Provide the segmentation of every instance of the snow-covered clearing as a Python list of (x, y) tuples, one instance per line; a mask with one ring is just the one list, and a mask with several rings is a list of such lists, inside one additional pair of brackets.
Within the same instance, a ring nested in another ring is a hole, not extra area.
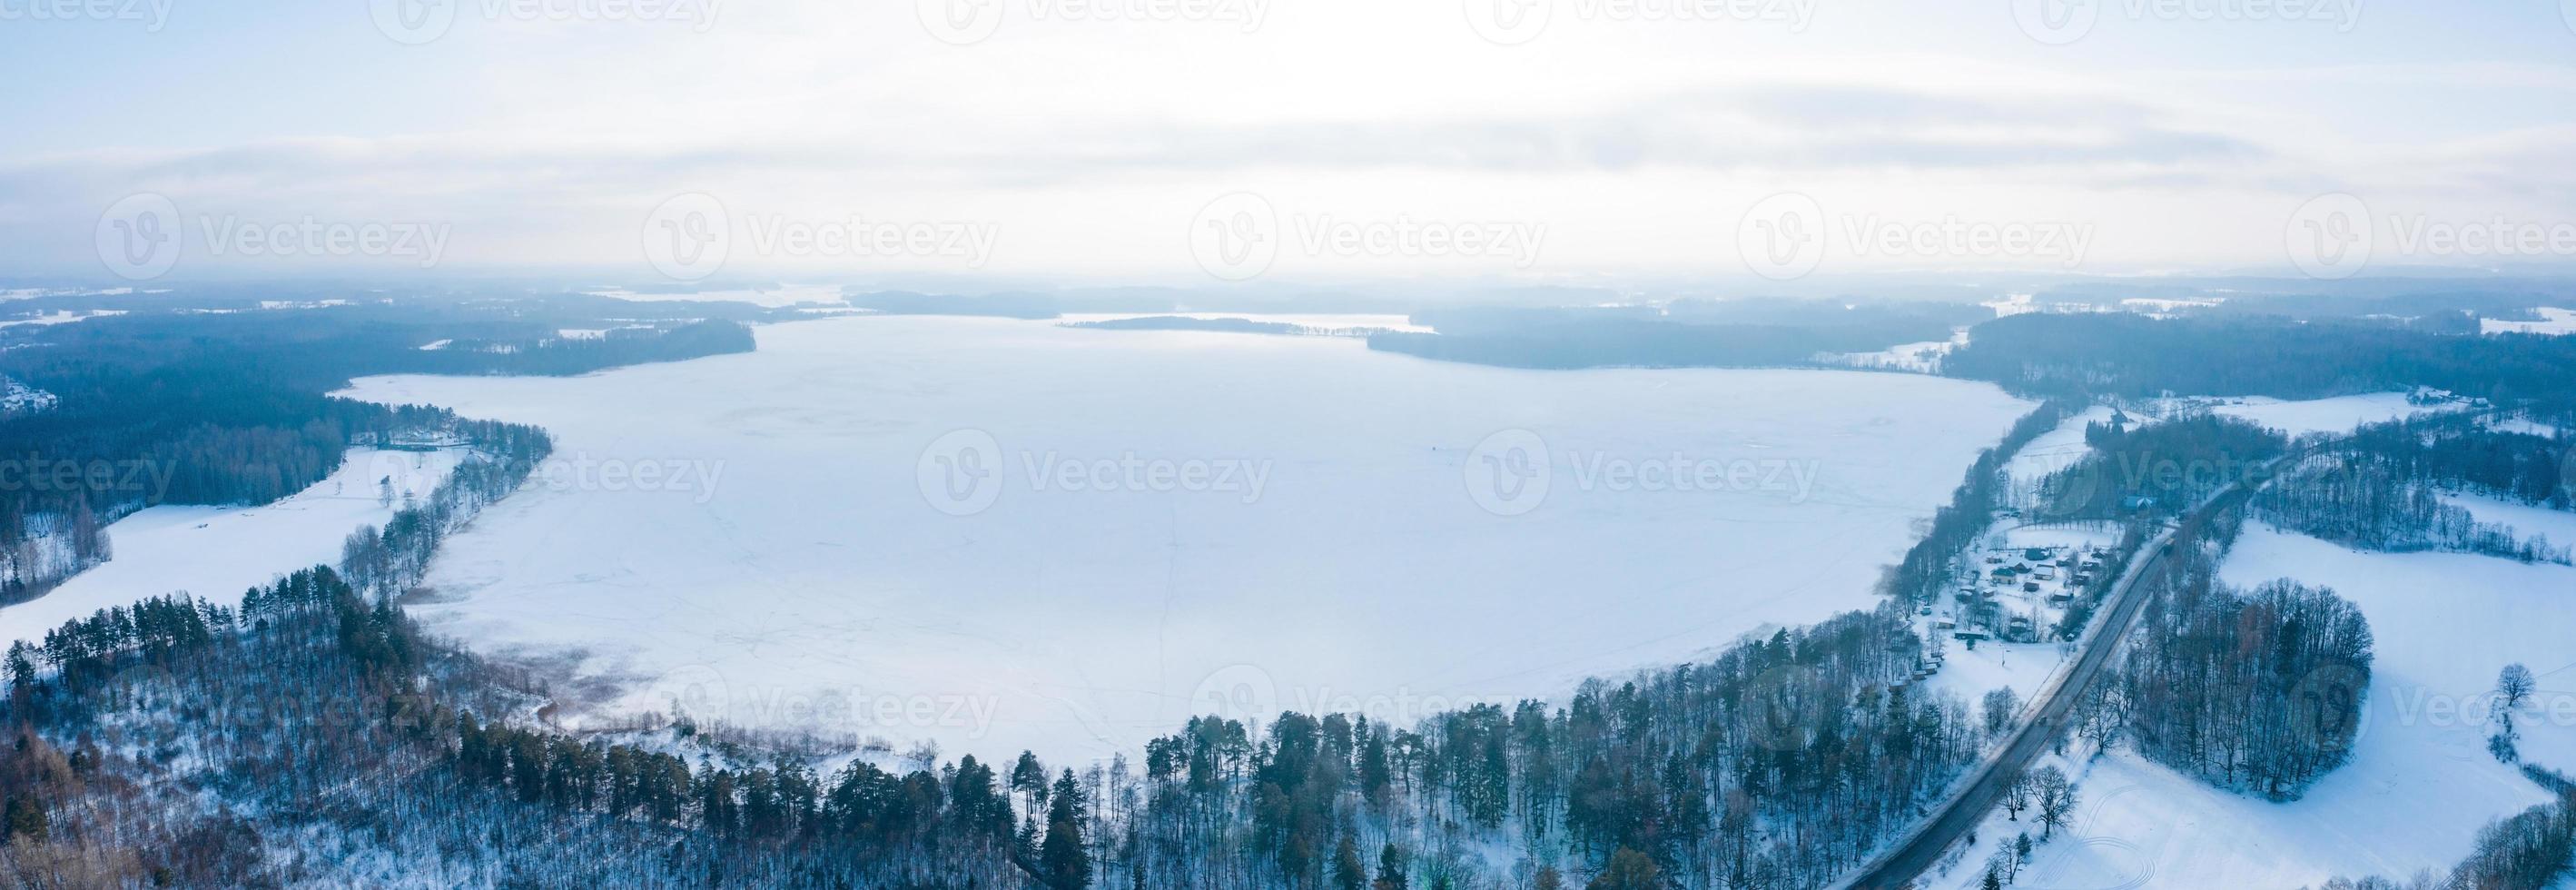
[(124, 310), (93, 310), (81, 311), (59, 310), (51, 313), (17, 318), (0, 319), (0, 328), (31, 325), (42, 326), (70, 323), (93, 318), (126, 314)]
[(1875, 352), (1821, 353), (1815, 358), (1821, 363), (1839, 367), (1920, 373), (1937, 373), (1945, 356), (1969, 341), (1969, 329), (1961, 328), (1948, 340), (1900, 344)]
[[(2576, 545), (2576, 511), (2557, 510), (2476, 494), (2445, 492), (2439, 496), (2445, 502), (2467, 509), (2477, 521), (2512, 526), (2520, 536), (2543, 536), (2553, 545)], [(2571, 659), (2576, 659), (2576, 647), (2571, 647)]]
[[(2408, 876), (2421, 869), (2447, 869), (2469, 853), (2477, 830), (2487, 822), (2548, 800), (2537, 786), (2487, 753), (2487, 694), (2504, 664), (2522, 662), (2539, 675), (2537, 699), (2518, 719), (2525, 759), (2560, 769), (2576, 769), (2576, 653), (2569, 650), (2568, 628), (2576, 627), (2576, 569), (2465, 555), (2364, 553), (2250, 522), (2221, 572), (2226, 582), (2248, 586), (2284, 576), (2331, 587), (2360, 607), (2371, 622), (2377, 647), (2366, 723), (2348, 764), (2322, 778), (2301, 800), (2283, 805), (2221, 791), (2120, 749), (2084, 767), (2075, 837), (2042, 847), (2017, 884), (2028, 887), (2299, 887), (2337, 875)], [(1987, 844), (1942, 881), (1947, 886), (1975, 886), (1982, 857), (2006, 824), (1999, 813), (1982, 831)]]
[(2541, 307), (2534, 310), (2542, 316), (2541, 320), (2528, 322), (2481, 319), (2481, 332), (2485, 334), (2516, 333), (2526, 333), (2559, 335), (2576, 333), (2576, 310), (2550, 307)]
[[(449, 544), (430, 574), (443, 599), (414, 612), (483, 649), (581, 653), (579, 675), (627, 681), (590, 715), (669, 708), (674, 692), (697, 717), (940, 742), (952, 753), (1088, 756), (1129, 751), (1199, 712), (1270, 716), (1277, 708), (1357, 710), (1406, 722), (1441, 707), (1564, 693), (1581, 677), (1685, 660), (1753, 631), (1872, 605), (1879, 567), (1896, 561), (1974, 455), (2031, 406), (1985, 385), (1925, 377), (1826, 371), (1525, 371), (1415, 360), (1344, 339), (1062, 329), (1053, 321), (858, 316), (760, 328), (760, 351), (567, 378), (368, 378), (349, 394), (543, 425), (556, 436), (559, 457), (602, 469), (588, 484), (533, 486), (495, 506)], [(714, 486), (608, 483), (610, 467), (683, 471)]]
[(2057, 427), (2031, 440), (2007, 462), (2006, 469), (2016, 503), (2035, 502), (2037, 483), (2048, 475), (2075, 465), (2091, 450), (2084, 437), (2087, 424), (2109, 422), (2114, 416), (2114, 408), (2097, 405), (2067, 418)]
[[(183, 590), (222, 604), (234, 604), (246, 589), (286, 572), (338, 561), (343, 540), (360, 525), (383, 525), (402, 504), (403, 493), (426, 497), (463, 456), (456, 449), (422, 452), (352, 448), (340, 468), (324, 480), (276, 503), (253, 507), (158, 506), (133, 513), (107, 526), (113, 558), (71, 578), (37, 600), (0, 608), (0, 640), (39, 640), (47, 630), (102, 609)], [(391, 507), (380, 503), (380, 482), (391, 478), (395, 494)]]
[(2309, 400), (2289, 401), (2266, 397), (2249, 397), (2225, 400), (2209, 407), (2216, 413), (2242, 419), (2280, 431), (2292, 437), (2313, 433), (2348, 433), (2364, 424), (2390, 421), (2447, 408), (2411, 404), (2407, 393), (2385, 392)]

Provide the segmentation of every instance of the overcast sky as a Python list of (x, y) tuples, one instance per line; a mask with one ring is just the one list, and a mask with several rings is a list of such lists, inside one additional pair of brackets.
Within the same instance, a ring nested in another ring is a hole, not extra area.
[[(1644, 276), (1776, 279), (1826, 271), (2014, 268), (2106, 274), (2294, 267), (2301, 244), (2364, 243), (2375, 267), (2563, 262), (2572, 250), (2545, 237), (2576, 222), (2576, 16), (2557, 0), (2309, 5), (2303, 0), (1911, 0), (1644, 0), (946, 0), (812, 3), (639, 0), (347, 0), (296, 4), (162, 0), (0, 1), (0, 275), (197, 275), (312, 268), (392, 273), (580, 269), (635, 283), (722, 273), (816, 278), (921, 272), (1084, 283), (1439, 276), (1576, 282)], [(182, 248), (174, 268), (119, 268), (108, 250), (139, 193), (177, 209)], [(2441, 232), (2502, 225), (2525, 243), (2504, 251), (2440, 243)], [(2365, 208), (2369, 233), (2310, 225), (2318, 209)]]

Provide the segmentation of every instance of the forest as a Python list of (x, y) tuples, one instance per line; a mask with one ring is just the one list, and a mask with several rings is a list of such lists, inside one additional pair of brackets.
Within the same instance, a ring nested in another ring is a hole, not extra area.
[(1855, 310), (1832, 318), (1757, 322), (1649, 318), (1618, 310), (1458, 310), (1445, 313), (1416, 313), (1416, 320), (1435, 325), (1439, 333), (1381, 332), (1370, 335), (1369, 348), (1440, 360), (1518, 368), (1569, 369), (1604, 367), (1790, 367), (1815, 365), (1819, 353), (1873, 352), (1901, 344), (1949, 340), (1954, 328), (1939, 316), (1901, 312)]
[[(51, 406), (0, 425), (0, 603), (23, 600), (113, 553), (103, 526), (132, 511), (160, 504), (253, 504), (270, 502), (316, 483), (337, 468), (350, 444), (387, 441), (399, 434), (455, 428), (460, 422), (442, 408), (381, 406), (326, 396), (355, 376), (380, 373), (573, 374), (642, 361), (663, 361), (752, 349), (751, 333), (739, 321), (687, 320), (597, 339), (558, 338), (554, 326), (572, 314), (535, 321), (529, 308), (478, 311), (380, 306), (206, 314), (164, 308), (160, 311), (89, 319), (78, 324), (6, 329), (0, 376), (53, 395)], [(420, 349), (434, 340), (488, 344), (490, 348)]]
[(2130, 313), (2024, 313), (1980, 324), (1970, 342), (1945, 359), (1944, 374), (1991, 381), (2020, 393), (2146, 397), (2172, 393), (2215, 396), (2257, 395), (2296, 399), (2431, 387), (2504, 405), (2532, 399), (2559, 411), (2576, 402), (2576, 338), (2526, 335), (2467, 336), (2427, 332), (2350, 319), (2295, 320), (2260, 316), (2198, 316), (2160, 320)]
[(2372, 635), (2360, 611), (2330, 591), (2280, 579), (2251, 590), (2236, 590), (2210, 580), (2215, 571), (2185, 572), (2188, 582), (2173, 586), (2126, 653), (2118, 688), (2137, 748), (2152, 759), (2216, 785), (2279, 800), (2297, 799), (2313, 781), (2345, 762), (2359, 729), (2372, 661)]

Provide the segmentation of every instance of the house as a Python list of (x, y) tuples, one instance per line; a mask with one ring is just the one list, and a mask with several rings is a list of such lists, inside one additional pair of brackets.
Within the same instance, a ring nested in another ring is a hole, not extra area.
[(2036, 570), (2034, 574), (2035, 578), (2042, 581), (2051, 581), (2056, 579), (2056, 572), (2054, 568), (2048, 567), (2043, 567)]
[(1932, 625), (1935, 630), (1954, 630), (1957, 626), (1955, 621), (1944, 618), (1935, 620)]
[(2062, 607), (2070, 606), (2074, 598), (2073, 593), (2059, 592), (2048, 596), (2047, 601), (2051, 606)]
[(2041, 591), (2041, 585), (2036, 581), (2030, 581), (2024, 583), (2022, 588), (2024, 592), (2035, 593)]
[(2042, 547), (2031, 547), (2026, 550), (2024, 554), (2025, 559), (2032, 562), (2043, 562), (2051, 558), (2053, 554), (2050, 548)]
[(1979, 630), (1964, 629), (1953, 632), (1954, 638), (1963, 641), (1972, 642), (1990, 639), (1991, 635)]

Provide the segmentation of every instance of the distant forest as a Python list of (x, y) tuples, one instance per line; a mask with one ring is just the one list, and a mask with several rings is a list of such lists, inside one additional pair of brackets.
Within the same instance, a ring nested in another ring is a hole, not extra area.
[[(171, 309), (92, 318), (72, 324), (0, 328), (0, 376), (54, 395), (51, 406), (0, 422), (0, 602), (23, 599), (113, 554), (103, 525), (131, 511), (159, 504), (259, 504), (294, 493), (330, 475), (352, 443), (384, 441), (398, 434), (452, 430), (460, 421), (442, 408), (382, 406), (325, 396), (355, 376), (385, 373), (490, 374), (574, 374), (627, 364), (751, 350), (752, 334), (737, 320), (667, 319), (600, 339), (557, 337), (556, 325), (575, 326), (598, 318), (573, 312), (549, 317), (542, 303), (505, 308), (358, 306), (209, 313)], [(443, 339), (449, 348), (421, 349)]]
[(1664, 312), (1632, 307), (1586, 309), (1457, 308), (1414, 313), (1414, 321), (1434, 327), (1437, 333), (1383, 332), (1370, 336), (1370, 348), (1441, 360), (1521, 368), (1566, 369), (1605, 367), (1791, 367), (1816, 365), (1820, 353), (1873, 352), (1901, 344), (1950, 340), (1955, 329), (1992, 313), (1984, 308), (1954, 304), (1871, 303), (1855, 304), (1757, 300), (1676, 304)]
[(2530, 398), (2556, 407), (2576, 403), (2576, 338), (2538, 335), (2465, 336), (2432, 333), (2348, 320), (2297, 322), (2282, 318), (2196, 317), (2162, 320), (2126, 313), (2026, 313), (1978, 325), (1969, 344), (1946, 358), (1944, 373), (1995, 382), (2017, 392), (2145, 397), (2167, 394), (2231, 396), (2258, 395), (2297, 399), (2430, 387), (2509, 405)]

